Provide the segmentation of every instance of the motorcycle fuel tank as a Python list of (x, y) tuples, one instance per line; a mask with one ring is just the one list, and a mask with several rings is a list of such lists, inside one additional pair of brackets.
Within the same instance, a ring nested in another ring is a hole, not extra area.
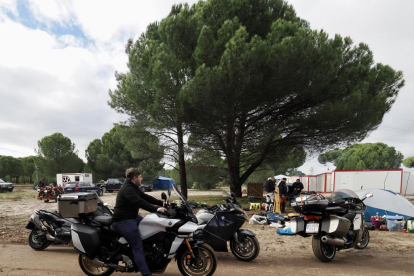
[(214, 213), (211, 212), (204, 209), (202, 209), (198, 211), (196, 215), (198, 222), (200, 225), (207, 224), (210, 219), (214, 217)]
[(172, 219), (168, 218), (160, 217), (153, 213), (144, 217), (140, 223), (138, 228), (142, 239), (146, 239), (158, 233), (162, 232), (166, 232), (166, 228), (171, 227), (176, 223), (180, 221), (179, 219)]

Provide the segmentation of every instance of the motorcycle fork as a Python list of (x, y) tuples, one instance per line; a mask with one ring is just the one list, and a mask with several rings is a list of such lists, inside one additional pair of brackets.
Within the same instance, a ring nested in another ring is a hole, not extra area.
[(191, 254), (187, 255), (187, 259), (191, 259), (191, 258), (195, 259), (195, 256), (193, 251), (189, 242), (189, 239), (187, 238), (186, 237), (185, 242), (187, 247), (190, 253)]

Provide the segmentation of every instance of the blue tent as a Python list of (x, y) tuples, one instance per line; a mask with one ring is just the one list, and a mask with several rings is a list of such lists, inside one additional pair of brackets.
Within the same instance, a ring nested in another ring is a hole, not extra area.
[(153, 189), (157, 189), (164, 190), (172, 189), (172, 185), (176, 182), (173, 179), (160, 176), (157, 178), (157, 182), (153, 185)]

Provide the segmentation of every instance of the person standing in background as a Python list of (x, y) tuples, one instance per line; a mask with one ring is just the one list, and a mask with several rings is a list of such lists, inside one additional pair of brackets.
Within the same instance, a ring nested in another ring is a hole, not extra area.
[(300, 194), (304, 187), (303, 183), (300, 182), (300, 179), (296, 179), (296, 182), (292, 184), (293, 191), (293, 195), (297, 195)]
[(279, 190), (280, 204), (280, 209), (281, 213), (284, 213), (285, 211), (286, 200), (287, 192), (286, 178), (283, 178), (282, 181), (279, 182), (278, 186)]
[(267, 211), (271, 211), (272, 208), (274, 204), (275, 197), (274, 193), (275, 189), (275, 177), (272, 176), (272, 177), (267, 180), (264, 186), (264, 190), (266, 191), (266, 207)]

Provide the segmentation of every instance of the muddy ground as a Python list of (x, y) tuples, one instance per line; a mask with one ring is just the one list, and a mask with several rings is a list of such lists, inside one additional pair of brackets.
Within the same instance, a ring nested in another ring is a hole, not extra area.
[[(330, 274), (347, 275), (414, 275), (414, 234), (392, 232), (370, 231), (371, 241), (368, 247), (362, 251), (353, 249), (338, 252), (333, 262), (327, 264), (321, 262), (314, 257), (311, 246), (311, 238), (304, 238), (297, 236), (278, 236), (275, 229), (266, 225), (262, 231), (261, 226), (246, 224), (244, 228), (250, 229), (256, 234), (261, 246), (260, 256), (254, 261), (247, 263), (236, 260), (230, 253), (217, 253), (218, 265), (215, 275), (264, 275), (270, 273), (278, 273), (293, 275), (313, 275), (317, 274), (326, 275)], [(42, 275), (50, 273), (54, 275), (84, 275), (77, 264), (77, 255), (71, 246), (51, 246), (42, 252), (38, 252), (31, 249), (27, 242), (29, 231), (24, 228), (28, 221), (31, 213), (36, 209), (42, 208), (52, 210), (57, 209), (56, 203), (44, 203), (35, 199), (36, 192), (23, 188), (17, 188), (13, 197), (0, 193), (0, 275)], [(171, 262), (164, 275), (180, 275), (175, 262)], [(115, 194), (107, 194), (102, 197), (112, 208), (115, 201)], [(200, 192), (190, 191), (189, 194), (204, 195), (206, 192)], [(151, 192), (152, 196), (159, 198), (160, 192)], [(207, 192), (212, 194), (221, 192)], [(119, 272), (113, 275), (121, 275)]]

